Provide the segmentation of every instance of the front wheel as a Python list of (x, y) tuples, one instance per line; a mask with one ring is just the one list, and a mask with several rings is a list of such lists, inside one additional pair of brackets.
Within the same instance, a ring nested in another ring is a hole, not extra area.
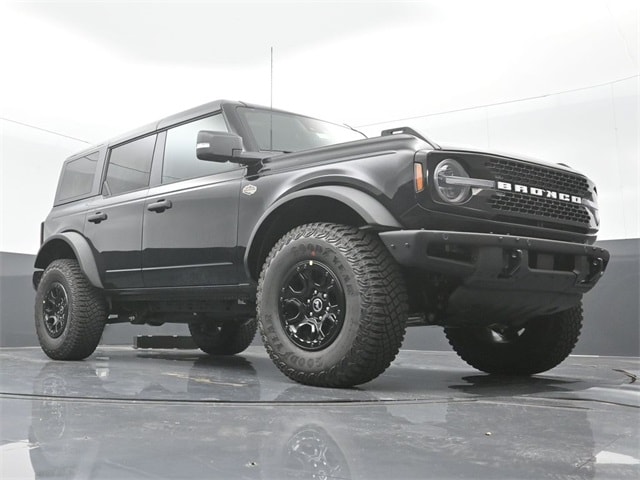
[(324, 223), (302, 225), (284, 235), (269, 254), (259, 279), (257, 296), (259, 324), (264, 344), (273, 362), (285, 375), (298, 382), (315, 386), (346, 387), (360, 384), (374, 379), (384, 371), (395, 357), (403, 340), (407, 317), (407, 297), (403, 279), (396, 263), (376, 236), (353, 227)]
[(257, 322), (254, 317), (243, 323), (227, 323), (219, 325), (207, 322), (192, 322), (188, 324), (190, 332), (195, 343), (202, 351), (211, 355), (233, 355), (241, 352), (247, 349), (252, 342), (257, 330)]
[(521, 375), (530, 375), (550, 370), (562, 362), (572, 351), (579, 337), (583, 318), (581, 305), (552, 315), (531, 319), (524, 326), (518, 327), (495, 325), (487, 327), (465, 327), (445, 328), (445, 332), (450, 344), (459, 356), (470, 365), (479, 370), (492, 374)]
[(75, 259), (60, 259), (52, 262), (45, 270), (37, 289), (35, 304), (35, 318), (36, 330), (42, 350), (53, 360), (81, 360), (92, 354), (98, 346), (107, 318), (107, 308), (105, 300), (101, 292), (90, 284)]

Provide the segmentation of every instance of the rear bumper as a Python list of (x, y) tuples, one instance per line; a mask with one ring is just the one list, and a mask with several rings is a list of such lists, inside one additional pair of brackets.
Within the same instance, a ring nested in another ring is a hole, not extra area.
[(533, 238), (488, 234), (417, 230), (380, 232), (379, 236), (397, 262), (402, 266), (448, 276), (455, 279), (457, 287), (449, 294), (447, 305), (447, 316), (454, 317), (468, 316), (483, 312), (487, 315), (530, 317), (560, 311), (579, 303), (581, 296), (593, 288), (604, 273), (610, 257), (609, 252), (602, 248), (566, 242)]

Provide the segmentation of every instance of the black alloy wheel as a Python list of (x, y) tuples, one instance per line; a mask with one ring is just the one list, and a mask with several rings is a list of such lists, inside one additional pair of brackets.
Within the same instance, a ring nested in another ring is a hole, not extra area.
[(279, 302), (280, 321), (285, 332), (294, 344), (304, 350), (311, 351), (322, 350), (331, 344), (340, 332), (344, 323), (346, 302), (344, 292), (340, 282), (329, 268), (319, 261), (310, 260), (297, 263), (285, 277), (284, 285), (281, 290), (281, 296)]
[(42, 320), (47, 332), (51, 338), (58, 338), (63, 332), (67, 324), (69, 309), (69, 304), (68, 295), (63, 285), (59, 282), (52, 282), (49, 287), (44, 296), (42, 313), (43, 317)]

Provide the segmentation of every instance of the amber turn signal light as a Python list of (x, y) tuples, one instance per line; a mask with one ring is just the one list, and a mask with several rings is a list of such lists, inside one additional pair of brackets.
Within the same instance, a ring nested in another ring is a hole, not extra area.
[(423, 191), (425, 186), (425, 179), (424, 175), (423, 166), (421, 163), (414, 163), (414, 169), (415, 189), (417, 193), (418, 193)]

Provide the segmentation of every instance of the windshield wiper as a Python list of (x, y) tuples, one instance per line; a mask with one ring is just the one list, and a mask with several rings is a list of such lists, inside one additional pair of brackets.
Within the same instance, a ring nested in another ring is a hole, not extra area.
[(293, 151), (279, 150), (273, 149), (269, 149), (267, 150), (263, 150), (261, 151), (273, 152), (285, 154), (293, 153)]

